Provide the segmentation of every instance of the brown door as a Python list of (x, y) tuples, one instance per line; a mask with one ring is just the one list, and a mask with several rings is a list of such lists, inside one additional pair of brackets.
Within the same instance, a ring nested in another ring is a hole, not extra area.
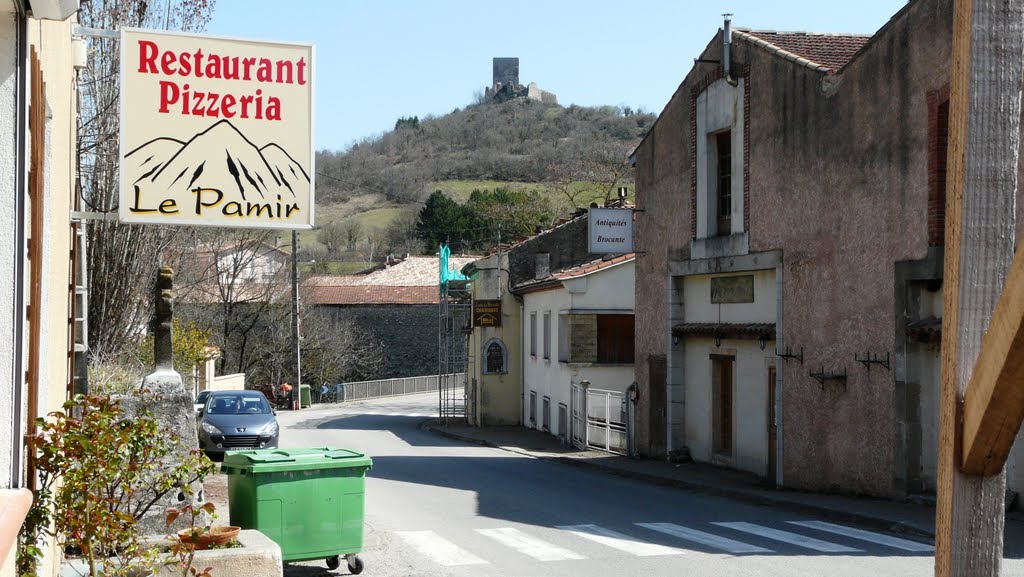
[(649, 426), (650, 456), (656, 456), (665, 455), (667, 448), (666, 430), (667, 398), (666, 390), (667, 378), (667, 365), (665, 355), (652, 355), (649, 359), (649, 379), (650, 387)]
[(768, 409), (767, 433), (768, 445), (768, 473), (767, 477), (770, 485), (774, 486), (776, 479), (776, 441), (775, 408), (776, 374), (776, 368), (773, 366), (768, 369), (768, 397), (767, 401)]

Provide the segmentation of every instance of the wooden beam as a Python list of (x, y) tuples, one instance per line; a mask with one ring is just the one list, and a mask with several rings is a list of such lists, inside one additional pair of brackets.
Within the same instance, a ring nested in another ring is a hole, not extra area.
[(965, 393), (963, 416), (963, 454), (962, 471), (967, 474), (988, 476), (998, 474), (1003, 468), (1024, 416), (1024, 321), (1024, 252), (1018, 251), (1013, 258), (1010, 271), (982, 342), (981, 352)]
[(955, 0), (954, 7), (947, 187), (943, 322), (940, 405), (939, 458), (937, 482), (935, 575), (942, 577), (957, 576), (987, 577), (999, 575), (1003, 549), (1005, 471), (987, 478), (961, 472), (962, 398), (981, 349), (982, 338), (1009, 267), (1014, 247), (1014, 203), (1019, 149), (1021, 60), (1024, 44), (1022, 0)]

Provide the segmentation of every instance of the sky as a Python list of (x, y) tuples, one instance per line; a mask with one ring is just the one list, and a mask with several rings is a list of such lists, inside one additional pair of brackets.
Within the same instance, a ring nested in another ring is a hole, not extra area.
[(690, 0), (517, 0), (511, 3), (466, 0), (217, 0), (208, 34), (246, 39), (315, 44), (315, 149), (343, 151), (354, 143), (390, 131), (399, 117), (441, 116), (472, 103), (475, 95), (491, 83), (493, 57), (519, 57), (520, 83), (536, 82), (541, 89), (555, 93), (562, 106), (627, 106), (635, 110), (660, 113), (700, 53), (722, 26), (722, 13), (732, 13), (732, 27), (763, 30), (874, 34), (905, 4), (905, 0), (866, 0), (830, 3), (819, 0), (746, 0), (694, 2)]

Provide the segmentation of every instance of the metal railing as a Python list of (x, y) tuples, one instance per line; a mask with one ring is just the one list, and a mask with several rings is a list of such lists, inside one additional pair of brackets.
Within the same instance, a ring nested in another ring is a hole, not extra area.
[[(346, 383), (334, 385), (333, 402), (340, 402), (406, 395), (438, 391), (438, 375), (421, 376)], [(460, 375), (464, 378), (464, 374)]]

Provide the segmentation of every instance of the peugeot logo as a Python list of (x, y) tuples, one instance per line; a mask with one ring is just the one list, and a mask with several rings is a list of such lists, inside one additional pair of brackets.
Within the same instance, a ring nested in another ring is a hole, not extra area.
[(244, 427), (237, 427), (236, 430), (238, 432), (245, 432), (246, 430), (246, 428)]

